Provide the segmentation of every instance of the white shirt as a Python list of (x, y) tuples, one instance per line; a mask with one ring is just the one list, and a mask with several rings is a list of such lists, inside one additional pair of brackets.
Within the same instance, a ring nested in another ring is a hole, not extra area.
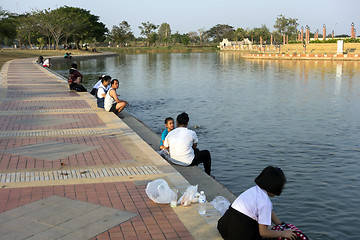
[(271, 226), (271, 220), (272, 204), (266, 191), (262, 189), (257, 185), (252, 187), (244, 192), (233, 202), (231, 206), (236, 210), (242, 213), (258, 222), (259, 224)]
[(165, 147), (169, 147), (170, 157), (172, 158), (172, 162), (179, 165), (187, 166), (191, 164), (195, 156), (193, 148), (192, 149), (193, 144), (198, 142), (198, 138), (195, 132), (184, 127), (179, 127), (169, 132), (165, 139), (164, 144)]
[[(114, 88), (110, 88), (106, 94), (104, 102), (104, 107), (106, 111), (110, 111), (111, 108), (114, 103), (117, 103), (114, 98), (111, 97), (110, 94), (109, 95), (111, 89), (112, 89)], [(116, 94), (116, 90), (114, 89), (115, 90), (115, 94)]]
[(97, 95), (98, 98), (102, 98), (104, 97), (100, 94), (106, 94), (105, 90), (108, 90), (109, 89), (109, 85), (106, 87), (101, 83), (98, 88)]
[(43, 62), (43, 66), (50, 66), (50, 61), (51, 60), (47, 59)]

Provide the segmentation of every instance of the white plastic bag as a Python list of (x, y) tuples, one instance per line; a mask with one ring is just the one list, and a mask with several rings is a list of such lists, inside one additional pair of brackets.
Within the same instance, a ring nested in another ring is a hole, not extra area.
[(188, 187), (185, 192), (180, 199), (179, 198), (178, 204), (181, 204), (183, 206), (190, 206), (192, 202), (193, 202), (198, 189), (198, 185), (194, 186), (192, 186), (192, 185)]
[(149, 198), (155, 202), (156, 203), (162, 203), (167, 204), (165, 203), (170, 203), (173, 192), (170, 188), (167, 182), (163, 179), (158, 179), (148, 183), (145, 191)]
[(213, 201), (210, 202), (210, 203), (221, 215), (225, 215), (224, 214), (229, 207), (231, 203), (224, 197), (222, 196), (216, 196)]

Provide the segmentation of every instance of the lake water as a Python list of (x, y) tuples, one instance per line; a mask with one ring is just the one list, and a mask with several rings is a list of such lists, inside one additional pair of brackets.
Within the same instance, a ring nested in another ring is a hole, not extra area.
[[(360, 239), (360, 233), (357, 226), (360, 216), (360, 166), (359, 162), (360, 148), (360, 83), (359, 62), (246, 60), (234, 52), (215, 53), (142, 54), (136, 55), (122, 55), (115, 57), (77, 62), (80, 70), (85, 76), (85, 84), (90, 91), (99, 74), (107, 74), (120, 80), (119, 92), (122, 98), (130, 102), (129, 112), (141, 120), (160, 135), (164, 128), (163, 120), (170, 115), (174, 118), (184, 110), (190, 115), (189, 127), (198, 133), (199, 141), (198, 148), (210, 150), (213, 158), (213, 173), (216, 178), (237, 195), (254, 184), (253, 180), (265, 166), (274, 165), (281, 167), (285, 173), (288, 181), (281, 196), (273, 198), (274, 209), (281, 220), (294, 224), (304, 231), (311, 239)], [(70, 62), (56, 65), (52, 68), (66, 77)]]

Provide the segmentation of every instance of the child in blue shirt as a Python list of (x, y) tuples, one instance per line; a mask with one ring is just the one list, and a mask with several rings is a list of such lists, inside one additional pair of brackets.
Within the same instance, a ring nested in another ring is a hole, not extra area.
[(160, 150), (164, 149), (163, 143), (168, 133), (174, 129), (174, 119), (170, 117), (167, 117), (164, 122), (165, 124), (166, 129), (163, 132), (161, 137), (160, 146), (159, 145)]

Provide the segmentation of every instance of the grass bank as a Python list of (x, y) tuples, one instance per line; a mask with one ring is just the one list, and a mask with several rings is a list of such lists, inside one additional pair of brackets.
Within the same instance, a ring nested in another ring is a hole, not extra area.
[(218, 50), (217, 46), (167, 46), (169, 47), (161, 46), (157, 46), (155, 47), (111, 47), (97, 48), (98, 51), (111, 52), (115, 52), (120, 54), (122, 53), (127, 54), (148, 53), (162, 53), (193, 52), (211, 52), (218, 51)]
[(41, 55), (45, 57), (48, 56), (59, 56), (63, 55), (67, 52), (71, 52), (73, 56), (74, 55), (85, 54), (89, 54), (93, 53), (89, 51), (77, 50), (70, 50), (72, 51), (66, 50), (30, 50), (10, 49), (0, 49), (0, 70), (4, 64), (6, 62), (14, 59), (25, 58), (37, 57)]

